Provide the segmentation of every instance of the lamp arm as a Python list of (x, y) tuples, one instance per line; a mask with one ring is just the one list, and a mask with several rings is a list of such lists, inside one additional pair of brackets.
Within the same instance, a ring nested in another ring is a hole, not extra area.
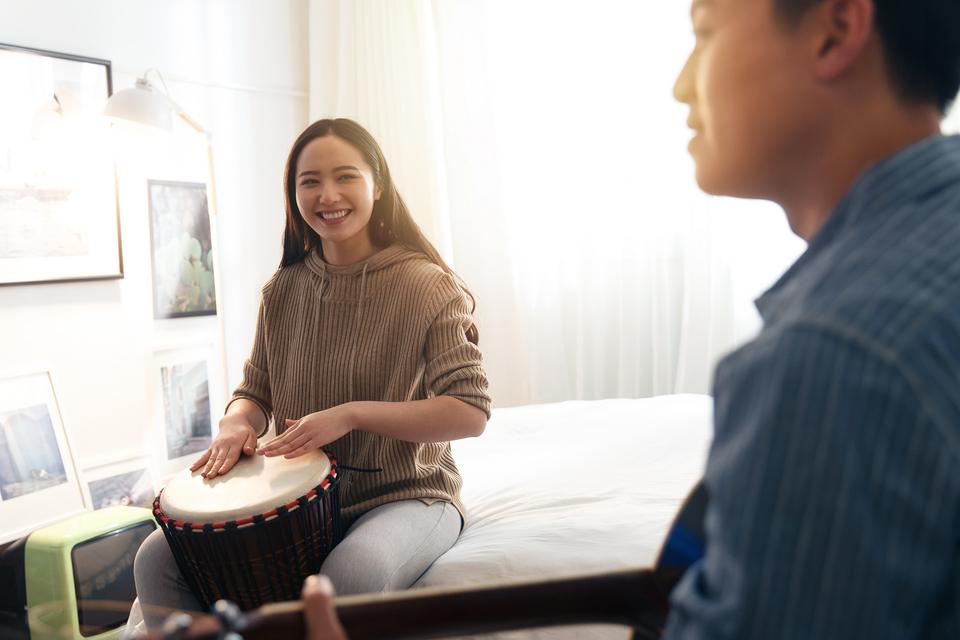
[(220, 264), (220, 255), (218, 237), (220, 229), (220, 222), (218, 214), (217, 193), (214, 166), (211, 134), (198, 125), (194, 120), (178, 109), (176, 113), (192, 127), (204, 135), (207, 159), (207, 168), (209, 188), (207, 192), (208, 203), (211, 222), (211, 246), (213, 254), (213, 261), (214, 289), (218, 298), (216, 315), (221, 366), (221, 381), (225, 401), (229, 396), (229, 389), (227, 357), (223, 306), (224, 290), (221, 283)]
[(209, 145), (210, 139), (210, 135), (205, 128), (204, 128), (194, 119), (179, 107), (176, 103), (171, 100), (175, 113), (188, 125), (198, 133), (205, 135)]

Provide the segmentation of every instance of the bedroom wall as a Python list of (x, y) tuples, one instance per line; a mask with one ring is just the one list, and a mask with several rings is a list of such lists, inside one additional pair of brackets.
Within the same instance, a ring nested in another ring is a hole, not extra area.
[[(173, 98), (212, 134), (219, 214), (217, 222), (220, 270), (218, 300), (225, 322), (227, 386), (236, 385), (252, 340), (259, 288), (279, 262), (282, 217), (281, 176), (288, 145), (307, 122), (307, 4), (305, 0), (205, 0), (171, 0), (160, 3), (147, 0), (4, 0), (0, 5), (0, 42), (111, 60), (114, 92), (129, 87), (149, 66), (161, 70)], [(155, 321), (152, 316), (150, 249), (146, 178), (204, 182), (206, 173), (203, 139), (181, 126), (172, 139), (123, 137), (117, 146), (120, 214), (125, 277), (121, 280), (0, 287), (0, 373), (50, 371), (65, 426), (79, 470), (133, 454), (153, 454), (157, 441), (152, 431), (154, 353), (159, 349), (219, 343), (215, 317)]]

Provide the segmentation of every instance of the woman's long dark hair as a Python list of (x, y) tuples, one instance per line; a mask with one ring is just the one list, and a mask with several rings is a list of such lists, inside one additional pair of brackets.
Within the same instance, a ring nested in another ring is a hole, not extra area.
[[(310, 125), (298, 136), (291, 149), (285, 166), (284, 181), (286, 219), (280, 268), (286, 267), (302, 261), (313, 249), (323, 255), (320, 237), (307, 225), (298, 208), (296, 200), (296, 175), (299, 158), (305, 146), (315, 139), (330, 135), (339, 137), (358, 150), (372, 170), (374, 182), (381, 191), (381, 196), (374, 203), (368, 229), (372, 243), (379, 249), (397, 243), (422, 253), (445, 272), (451, 275), (471, 300), (473, 312), (476, 307), (476, 299), (459, 277), (446, 263), (415, 222), (394, 184), (385, 158), (377, 142), (367, 130), (352, 120), (339, 118), (319, 120)], [(478, 344), (479, 337), (476, 325), (472, 324), (466, 334), (471, 343)]]

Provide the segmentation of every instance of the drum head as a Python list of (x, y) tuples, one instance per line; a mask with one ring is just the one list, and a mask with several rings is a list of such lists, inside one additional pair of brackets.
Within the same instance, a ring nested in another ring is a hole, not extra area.
[(281, 456), (269, 457), (258, 454), (251, 456), (242, 455), (235, 466), (225, 475), (208, 480), (202, 477), (201, 470), (192, 473), (187, 469), (175, 475), (165, 487), (160, 498), (160, 507), (167, 516), (175, 520), (196, 523), (210, 523), (235, 520), (266, 512), (296, 500), (321, 483), (331, 471), (330, 460), (319, 449), (290, 460)]

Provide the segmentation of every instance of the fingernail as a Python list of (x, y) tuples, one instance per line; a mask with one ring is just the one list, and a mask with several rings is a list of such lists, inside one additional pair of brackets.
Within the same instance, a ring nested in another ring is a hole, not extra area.
[(316, 577), (316, 585), (320, 590), (329, 595), (333, 595), (333, 586), (331, 580), (325, 575), (321, 574)]
[(313, 587), (317, 585), (318, 581), (317, 575), (311, 574), (306, 578), (305, 582), (305, 586)]

